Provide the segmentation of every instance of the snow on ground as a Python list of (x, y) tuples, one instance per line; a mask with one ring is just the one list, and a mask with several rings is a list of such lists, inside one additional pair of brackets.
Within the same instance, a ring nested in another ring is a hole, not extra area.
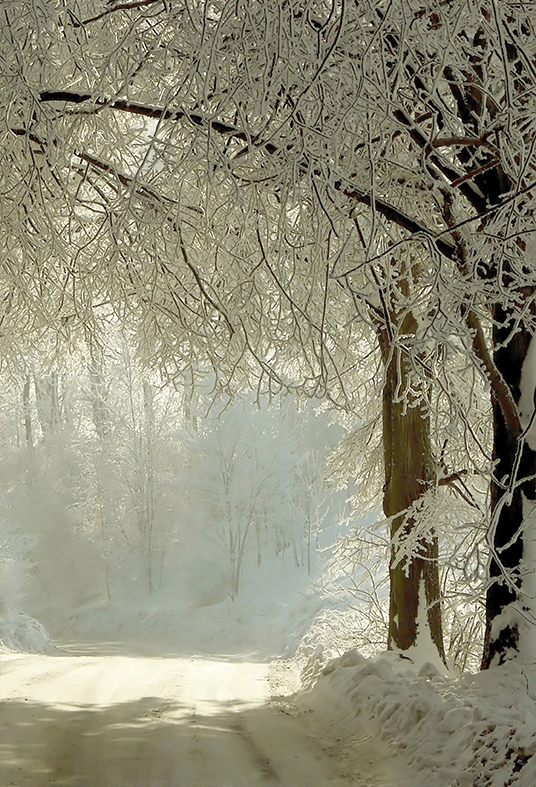
[(536, 711), (534, 699), (528, 695), (526, 677), (507, 668), (497, 667), (481, 673), (455, 676), (440, 672), (429, 662), (419, 667), (410, 660), (387, 652), (368, 659), (353, 650), (325, 666), (316, 684), (299, 694), (296, 700), (298, 707), (320, 709), (344, 735), (351, 734), (354, 723), (371, 725), (385, 741), (388, 749), (403, 753), (407, 763), (419, 775), (415, 784), (424, 787), (534, 787), (536, 780)]
[[(270, 669), (272, 690), (285, 713), (306, 725), (315, 721), (317, 735), (322, 723), (331, 757), (345, 764), (349, 785), (355, 783), (368, 740), (383, 740), (384, 750), (407, 768), (413, 787), (534, 787), (536, 780), (536, 703), (529, 690), (526, 676), (510, 667), (497, 667), (482, 673), (457, 675), (434, 663), (427, 651), (405, 654), (351, 650), (364, 619), (357, 612), (323, 594), (307, 577), (276, 560), (245, 580), (242, 593), (233, 603), (229, 599), (209, 604), (206, 599), (187, 597), (179, 604), (174, 586), (166, 586), (145, 599), (133, 592), (111, 604), (90, 604), (67, 617), (62, 610), (48, 620), (53, 634), (66, 638), (137, 641), (158, 650), (159, 645), (182, 653), (233, 654), (257, 663), (274, 660)], [(26, 646), (21, 632), (10, 640), (12, 648), (36, 650), (35, 626)], [(409, 783), (400, 770), (392, 780), (371, 782), (396, 787)], [(43, 635), (42, 649), (49, 647)]]
[(236, 657), (187, 656), (167, 651), (163, 656), (158, 643), (144, 643), (142, 650), (101, 643), (98, 649), (92, 644), (64, 644), (55, 656), (9, 655), (4, 666), (5, 702), (0, 721), (0, 747), (3, 762), (2, 783), (5, 787), (181, 787), (355, 787), (357, 774), (361, 785), (371, 787), (413, 787), (412, 775), (395, 752), (390, 754), (379, 739), (372, 739), (368, 727), (353, 725), (352, 736), (343, 738), (334, 731), (322, 711), (300, 710), (290, 701), (270, 700), (269, 664)]
[[(224, 594), (209, 594), (210, 578), (190, 583), (189, 577), (183, 577), (186, 587), (179, 582), (169, 581), (150, 595), (132, 588), (111, 603), (96, 601), (67, 613), (62, 609), (50, 611), (46, 622), (55, 635), (61, 638), (77, 636), (82, 639), (102, 637), (113, 639), (120, 635), (131, 640), (138, 638), (176, 643), (184, 650), (195, 652), (253, 654), (258, 659), (267, 660), (294, 653), (312, 620), (327, 602), (305, 574), (295, 571), (290, 557), (286, 564), (281, 558), (268, 561), (244, 579), (241, 594), (233, 601)], [(188, 591), (188, 584), (196, 584), (202, 588), (194, 593)]]

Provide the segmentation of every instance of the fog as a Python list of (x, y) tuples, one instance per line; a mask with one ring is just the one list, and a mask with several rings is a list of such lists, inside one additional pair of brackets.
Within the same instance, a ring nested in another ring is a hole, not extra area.
[[(251, 394), (232, 402), (212, 399), (210, 380), (188, 391), (148, 380), (124, 346), (106, 363), (85, 365), (83, 357), (61, 373), (29, 374), (21, 381), (12, 381), (2, 411), (1, 493), (3, 638), (38, 650), (49, 637), (142, 635), (148, 638), (169, 637), (179, 629), (192, 647), (203, 648), (216, 637), (220, 648), (259, 648), (273, 656), (290, 648), (333, 590), (327, 591), (325, 574), (333, 555), (333, 546), (350, 528), (349, 487), (330, 488), (325, 464), (342, 431), (314, 400), (300, 406), (290, 397), (256, 400)], [(271, 616), (277, 616), (277, 625), (270, 625)]]

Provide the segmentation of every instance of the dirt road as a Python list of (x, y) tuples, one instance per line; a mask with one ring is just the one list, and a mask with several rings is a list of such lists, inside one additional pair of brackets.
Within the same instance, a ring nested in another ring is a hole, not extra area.
[(4, 787), (205, 787), (374, 787), (399, 784), (393, 772), (396, 767), (385, 755), (385, 747), (364, 730), (350, 741), (341, 738), (341, 732), (326, 727), (319, 712), (300, 713), (289, 702), (270, 698), (269, 664), (233, 659), (151, 653), (147, 647), (139, 649), (108, 645), (82, 647), (66, 645), (54, 655), (8, 655), (2, 657), (0, 687), (2, 706), (0, 724), (1, 782)]

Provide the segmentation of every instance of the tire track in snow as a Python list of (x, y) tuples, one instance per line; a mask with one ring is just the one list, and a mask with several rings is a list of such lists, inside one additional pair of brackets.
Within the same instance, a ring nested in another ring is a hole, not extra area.
[(236, 731), (251, 756), (262, 779), (262, 784), (266, 787), (278, 787), (282, 783), (270, 760), (258, 745), (252, 735), (248, 733), (242, 721), (238, 719), (232, 723), (232, 729)]

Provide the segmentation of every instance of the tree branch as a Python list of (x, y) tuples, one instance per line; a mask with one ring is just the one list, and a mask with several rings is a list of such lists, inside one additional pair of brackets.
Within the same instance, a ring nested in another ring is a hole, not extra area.
[[(143, 184), (136, 183), (135, 178), (124, 175), (108, 164), (85, 152), (76, 152), (77, 156), (94, 168), (103, 172), (109, 173), (125, 186), (129, 187), (133, 185), (138, 196), (152, 201), (154, 205), (162, 208), (166, 203), (173, 204), (173, 200), (158, 194), (152, 189)], [(180, 226), (174, 218), (165, 211), (165, 219), (171, 226), (178, 236), (181, 253), (184, 262), (191, 272), (202, 295), (206, 300), (223, 318), (228, 327), (231, 336), (235, 333), (234, 327), (224, 308), (215, 301), (207, 290), (206, 285), (197, 269), (191, 262), (188, 255)]]
[(366, 205), (370, 207), (374, 206), (377, 211), (387, 219), (406, 229), (412, 234), (422, 234), (429, 238), (437, 247), (442, 254), (450, 259), (454, 259), (456, 252), (455, 246), (437, 236), (427, 227), (409, 216), (398, 208), (378, 197), (353, 187), (345, 186), (341, 181), (337, 181), (334, 185), (335, 189), (346, 196), (347, 198)]
[(464, 146), (477, 147), (488, 144), (487, 139), (490, 135), (490, 131), (478, 138), (468, 137), (454, 137), (456, 136), (441, 138), (437, 138), (429, 143), (433, 148), (456, 146)]
[(489, 169), (497, 167), (500, 163), (499, 158), (494, 158), (486, 163), (479, 167), (469, 171), (464, 175), (451, 183), (452, 187), (456, 188), (462, 184), (467, 181), (472, 180), (476, 177)]
[[(464, 317), (467, 325), (472, 334), (471, 340), (474, 352), (485, 370), (492, 392), (500, 407), (506, 424), (511, 433), (517, 437), (521, 436), (521, 429), (518, 410), (511, 391), (497, 367), (489, 350), (480, 320), (472, 308), (467, 307)], [(453, 197), (451, 193), (444, 192), (445, 201), (444, 210), (445, 219), (456, 244), (456, 260), (458, 268), (464, 276), (467, 272), (467, 255), (465, 241), (459, 230), (460, 225), (455, 223), (452, 207)]]
[(88, 93), (81, 93), (63, 90), (48, 90), (39, 92), (41, 102), (49, 102), (54, 101), (71, 103), (75, 103), (77, 104), (82, 103), (91, 99), (92, 95)]
[[(135, 2), (131, 2), (119, 3), (95, 16), (84, 20), (80, 22), (74, 23), (74, 27), (79, 27), (99, 20), (106, 16), (107, 16), (118, 11), (125, 10), (134, 9), (155, 4), (156, 3), (161, 3), (165, 8), (164, 0), (138, 0)], [(108, 4), (111, 5), (110, 1)]]
[(465, 469), (460, 471), (449, 474), (450, 475), (440, 477), (437, 481), (437, 486), (450, 485), (456, 481), (460, 480), (462, 476), (467, 475), (468, 471)]
[[(200, 127), (208, 127), (223, 135), (227, 134), (242, 141), (248, 141), (248, 135), (237, 127), (223, 122), (216, 119), (212, 119), (197, 113), (190, 113), (182, 109), (173, 109), (162, 107), (157, 107), (124, 100), (105, 100), (95, 99), (94, 104), (97, 111), (108, 108), (152, 118), (176, 120), (185, 119)], [(60, 90), (46, 90), (39, 93), (41, 102), (49, 102), (54, 101), (80, 104), (93, 98), (91, 94)]]
[(511, 434), (517, 437), (521, 436), (521, 427), (517, 407), (509, 388), (494, 362), (487, 345), (481, 323), (474, 311), (470, 308), (465, 316), (468, 327), (473, 331), (472, 343), (475, 353), (483, 365), (493, 393), (500, 406), (506, 425)]

